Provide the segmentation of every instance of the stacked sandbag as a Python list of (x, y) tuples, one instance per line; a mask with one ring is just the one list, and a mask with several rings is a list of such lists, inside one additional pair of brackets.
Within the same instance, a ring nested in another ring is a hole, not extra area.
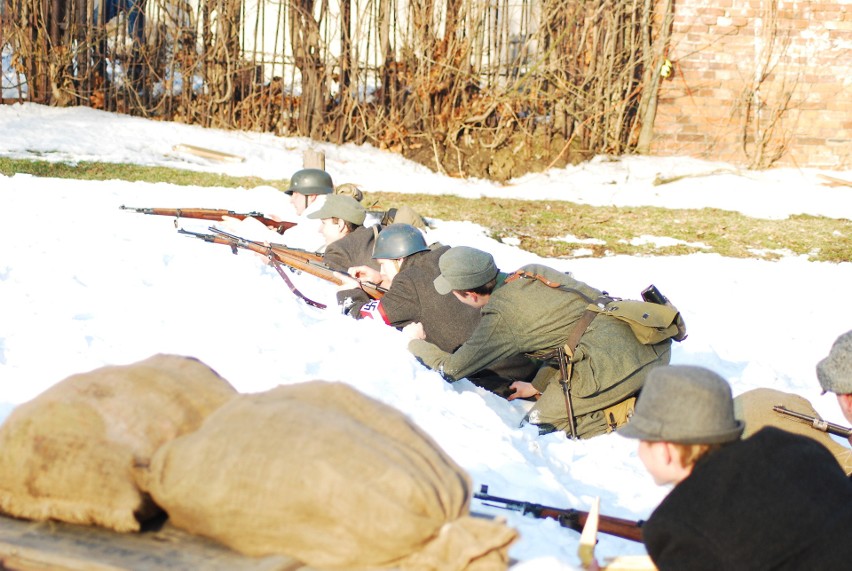
[(207, 416), (236, 395), (235, 389), (208, 366), (193, 358), (160, 354), (127, 366), (108, 366), (66, 378), (32, 400), (15, 408), (0, 428), (0, 512), (17, 517), (36, 520), (50, 519), (81, 524), (92, 524), (123, 532), (139, 530), (141, 522), (161, 512), (135, 482), (136, 472), (147, 465), (156, 449), (176, 437), (196, 429)]
[(508, 546), (517, 534), (502, 523), (469, 517), (471, 484), (467, 475), (435, 442), (399, 411), (364, 395), (345, 384), (313, 381), (250, 395), (240, 395), (210, 416), (199, 430), (169, 442), (155, 453), (145, 486), (176, 527), (214, 539), (249, 556), (287, 555), (313, 567), (327, 569), (357, 569), (385, 567), (438, 571), (506, 569)]
[(783, 406), (792, 411), (819, 418), (820, 416), (808, 400), (798, 395), (767, 388), (759, 388), (744, 393), (734, 398), (735, 416), (745, 423), (744, 439), (766, 426), (773, 426), (786, 431), (806, 436), (823, 444), (835, 457), (846, 474), (852, 474), (852, 450), (833, 440), (829, 434), (820, 431), (801, 421), (774, 411), (772, 406)]

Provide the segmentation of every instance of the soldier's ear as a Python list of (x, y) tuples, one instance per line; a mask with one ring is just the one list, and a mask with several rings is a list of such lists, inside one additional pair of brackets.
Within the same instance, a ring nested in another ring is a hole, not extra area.
[(471, 296), (471, 292), (466, 291), (452, 290), (451, 293), (460, 301), (464, 302)]

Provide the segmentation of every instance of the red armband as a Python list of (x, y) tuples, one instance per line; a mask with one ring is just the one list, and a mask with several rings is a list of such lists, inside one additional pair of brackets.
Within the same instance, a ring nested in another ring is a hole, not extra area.
[(378, 319), (390, 326), (390, 321), (387, 316), (381, 303), (381, 300), (374, 299), (360, 307), (360, 314), (361, 318)]

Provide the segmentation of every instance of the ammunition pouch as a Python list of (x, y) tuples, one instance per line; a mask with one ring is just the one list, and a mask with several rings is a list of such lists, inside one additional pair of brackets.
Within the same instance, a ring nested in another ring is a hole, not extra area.
[(634, 411), (636, 400), (637, 400), (635, 395), (602, 410), (607, 424), (607, 433), (614, 431), (628, 422)]
[(641, 301), (616, 299), (604, 305), (596, 304), (590, 304), (587, 309), (596, 313), (612, 317), (628, 324), (637, 340), (642, 344), (651, 345), (679, 336), (678, 323), (679, 313), (677, 309), (672, 306)]

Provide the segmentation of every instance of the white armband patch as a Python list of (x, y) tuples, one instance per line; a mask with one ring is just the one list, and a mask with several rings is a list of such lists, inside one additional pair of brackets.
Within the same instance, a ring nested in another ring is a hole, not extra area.
[(386, 324), (390, 324), (381, 304), (381, 300), (371, 300), (371, 301), (363, 305), (360, 310), (360, 314), (361, 318), (376, 319), (382, 321)]

